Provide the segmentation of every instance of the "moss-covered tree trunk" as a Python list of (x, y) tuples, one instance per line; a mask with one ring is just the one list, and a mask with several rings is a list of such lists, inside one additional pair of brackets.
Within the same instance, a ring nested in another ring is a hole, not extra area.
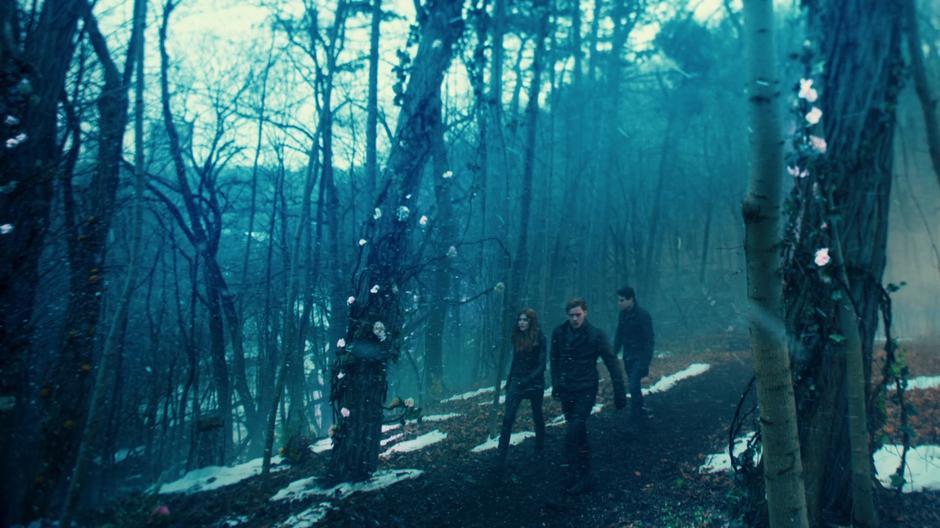
[[(337, 358), (332, 371), (332, 401), (335, 421), (334, 442), (328, 477), (332, 481), (358, 480), (366, 477), (377, 467), (383, 402), (386, 388), (386, 361), (394, 357), (401, 337), (401, 315), (400, 298), (407, 276), (409, 233), (420, 221), (416, 212), (417, 192), (425, 163), (430, 156), (443, 76), (452, 59), (455, 42), (463, 30), (462, 0), (430, 0), (417, 12), (420, 28), (419, 44), (402, 97), (402, 105), (385, 172), (385, 184), (376, 201), (376, 211), (366, 228), (365, 264), (355, 276), (346, 335), (337, 348)], [(387, 332), (373, 332), (380, 322)]]
[[(812, 47), (807, 50), (807, 81), (813, 81), (812, 90), (804, 86), (803, 109), (821, 111), (821, 123), (812, 126), (813, 117), (806, 117), (810, 131), (793, 146), (814, 151), (810, 158), (795, 157), (792, 164), (798, 175), (790, 201), (785, 273), (787, 317), (797, 382), (796, 391), (808, 508), (811, 526), (851, 523), (853, 500), (847, 388), (852, 381), (864, 384), (865, 400), (869, 402), (873, 344), (882, 292), (881, 282), (886, 262), (887, 226), (892, 173), (895, 108), (902, 70), (900, 51), (901, 6), (897, 0), (834, 0), (810, 4), (809, 19)], [(835, 245), (832, 229), (837, 229), (852, 303), (856, 310), (863, 380), (847, 378), (845, 333), (840, 322), (840, 302), (836, 294), (838, 275), (830, 274), (823, 258), (814, 263), (815, 252)], [(879, 425), (868, 422), (873, 432)]]

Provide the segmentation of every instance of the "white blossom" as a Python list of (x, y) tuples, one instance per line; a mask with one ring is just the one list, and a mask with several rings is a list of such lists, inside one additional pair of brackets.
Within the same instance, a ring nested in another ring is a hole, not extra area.
[(348, 418), (350, 415), (350, 411), (348, 408), (344, 407), (342, 409), (341, 407), (340, 413), (344, 418)]
[(337, 348), (339, 348), (341, 349), (346, 347), (346, 342), (344, 338), (340, 338), (337, 342)]
[(370, 293), (375, 294), (377, 294), (380, 290), (380, 288), (378, 284), (376, 284), (370, 289)]
[(376, 208), (374, 209), (373, 218), (375, 220), (379, 220), (382, 216), (382, 212), (380, 208)]
[(441, 177), (444, 179), (449, 179), (453, 177), (453, 172), (450, 170), (448, 170), (444, 172)]
[(347, 300), (347, 305), (352, 305), (354, 302), (355, 304), (356, 298), (353, 296), (349, 296)]
[(27, 139), (27, 135), (24, 133), (20, 133), (14, 137), (7, 139), (5, 144), (7, 149), (11, 149), (16, 147), (22, 143)]
[(345, 372), (341, 371), (337, 373), (337, 379), (343, 379), (345, 376)]
[(446, 254), (447, 258), (455, 258), (457, 255), (457, 251), (456, 247), (452, 245), (453, 246), (450, 246)]
[(428, 218), (426, 215), (422, 215), (419, 220), (419, 225), (424, 226), (426, 226), (428, 223)]
[(814, 263), (818, 266), (822, 267), (830, 263), (831, 259), (829, 252), (829, 247), (818, 249), (815, 253), (814, 259)]
[(367, 244), (367, 240), (365, 239), (361, 239), (358, 241), (358, 245), (361, 247)]
[(808, 172), (805, 168), (801, 170), (798, 166), (787, 166), (787, 170), (788, 174), (789, 174), (795, 178), (804, 178), (808, 176)]
[(440, 49), (443, 45), (442, 41), (438, 39), (436, 39), (432, 44), (432, 49)]
[(410, 209), (406, 206), (403, 205), (398, 207), (397, 212), (397, 219), (400, 221), (405, 221), (410, 215)]
[(805, 115), (805, 120), (811, 125), (818, 124), (822, 116), (822, 111), (817, 106), (813, 106), (811, 110)]
[(810, 103), (812, 103), (816, 101), (818, 97), (818, 93), (813, 87), (813, 79), (800, 79), (800, 89), (798, 95), (798, 97), (803, 99)]
[(404, 406), (409, 408), (414, 407), (414, 405), (415, 403), (413, 398), (406, 398), (408, 399), (404, 400)]
[(810, 135), (809, 140), (812, 146), (818, 153), (823, 154), (827, 151), (827, 145), (826, 140), (822, 138), (814, 135)]

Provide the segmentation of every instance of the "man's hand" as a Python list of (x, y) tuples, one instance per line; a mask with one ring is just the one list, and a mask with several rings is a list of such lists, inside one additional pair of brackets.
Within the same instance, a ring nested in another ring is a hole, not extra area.
[(627, 404), (626, 394), (621, 393), (619, 394), (615, 394), (615, 406), (617, 410), (625, 408)]

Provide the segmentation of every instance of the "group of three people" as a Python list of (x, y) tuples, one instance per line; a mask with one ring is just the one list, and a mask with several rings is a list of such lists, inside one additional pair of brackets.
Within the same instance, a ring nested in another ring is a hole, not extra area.
[(615, 404), (618, 409), (625, 408), (627, 401), (624, 381), (616, 356), (623, 349), (624, 366), (631, 397), (631, 419), (642, 424), (649, 415), (643, 405), (641, 381), (648, 373), (654, 345), (654, 337), (650, 315), (637, 304), (634, 290), (627, 286), (617, 291), (619, 315), (613, 349), (604, 332), (587, 321), (587, 303), (581, 298), (570, 299), (566, 305), (567, 320), (552, 331), (550, 355), (546, 349), (546, 339), (540, 329), (536, 312), (528, 307), (519, 313), (512, 335), (513, 358), (507, 385), (506, 407), (498, 447), (496, 465), (500, 470), (505, 466), (512, 429), (520, 402), (530, 400), (535, 428), (536, 451), (542, 452), (545, 440), (545, 423), (542, 408), (544, 393), (544, 374), (547, 356), (551, 358), (552, 397), (560, 402), (567, 426), (564, 443), (564, 490), (570, 493), (582, 493), (590, 488), (590, 456), (586, 424), (595, 403), (599, 382), (597, 359), (603, 360), (612, 380)]

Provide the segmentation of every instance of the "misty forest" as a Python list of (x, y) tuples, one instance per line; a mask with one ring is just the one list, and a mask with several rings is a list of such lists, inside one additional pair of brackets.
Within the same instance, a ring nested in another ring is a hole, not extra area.
[(308, 527), (312, 526), (929, 527), (940, 521), (940, 3), (917, 0), (0, 0), (0, 526)]

